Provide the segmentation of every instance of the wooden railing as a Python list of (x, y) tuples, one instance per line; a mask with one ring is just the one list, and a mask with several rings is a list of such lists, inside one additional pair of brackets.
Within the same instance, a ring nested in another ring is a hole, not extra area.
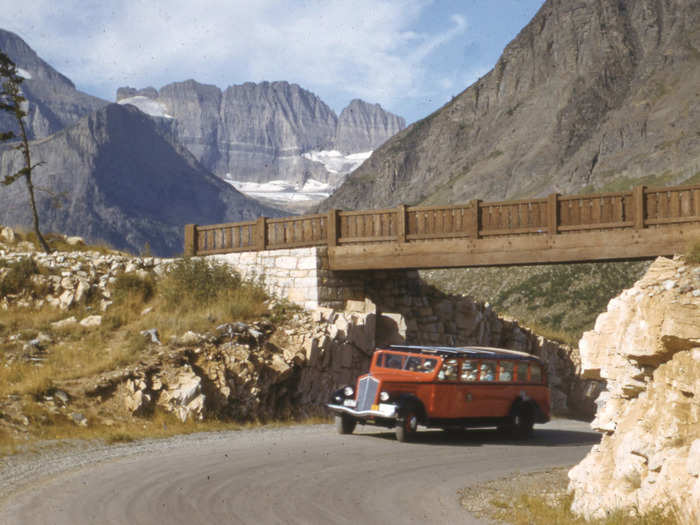
[(328, 245), (333, 246), (367, 243), (401, 243), (444, 239), (531, 235), (555, 235), (596, 230), (638, 229), (673, 223), (700, 222), (700, 185), (659, 188), (635, 187), (632, 191), (591, 195), (561, 196), (553, 193), (546, 198), (497, 202), (472, 201), (468, 204), (424, 207), (407, 207), (403, 205), (391, 209), (351, 211), (332, 210), (326, 214), (322, 214), (273, 219), (262, 217), (255, 221), (201, 226), (190, 224), (185, 227), (185, 255), (199, 255)]

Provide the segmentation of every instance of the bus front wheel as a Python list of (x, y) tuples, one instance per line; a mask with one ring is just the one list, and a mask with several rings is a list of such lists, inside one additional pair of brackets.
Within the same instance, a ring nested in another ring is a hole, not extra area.
[(416, 412), (412, 410), (408, 410), (402, 417), (397, 420), (395, 431), (397, 441), (402, 442), (410, 441), (416, 434), (418, 425), (418, 416)]
[(344, 414), (340, 414), (335, 416), (335, 426), (338, 433), (344, 435), (348, 434), (352, 434), (356, 426), (357, 422), (354, 418)]

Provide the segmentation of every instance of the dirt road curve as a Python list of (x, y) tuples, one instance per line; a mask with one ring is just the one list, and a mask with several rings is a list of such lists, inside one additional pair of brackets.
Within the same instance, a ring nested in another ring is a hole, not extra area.
[(560, 420), (538, 427), (529, 442), (506, 442), (492, 430), (474, 430), (457, 434), (424, 430), (415, 443), (397, 443), (389, 432), (360, 425), (353, 436), (340, 436), (328, 425), (258, 430), (189, 436), (144, 444), (66, 453), (17, 463), (12, 459), (4, 463), (0, 472), (0, 523), (30, 525), (139, 524), (298, 524), (481, 523), (459, 508), (456, 489), (515, 471), (525, 471), (578, 462), (598, 439), (586, 423)]

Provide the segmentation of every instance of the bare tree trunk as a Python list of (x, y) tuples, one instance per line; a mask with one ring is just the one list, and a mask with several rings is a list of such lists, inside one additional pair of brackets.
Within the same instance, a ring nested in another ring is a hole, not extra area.
[(24, 174), (30, 198), (30, 202), (33, 216), (33, 224), (35, 233), (43, 250), (47, 253), (51, 253), (51, 250), (49, 246), (41, 233), (39, 226), (39, 219), (36, 204), (33, 185), (31, 177), (31, 173), (32, 169), (30, 151), (25, 127), (22, 119), (18, 119), (22, 138), (22, 144), (21, 148), (24, 156), (26, 166), (26, 170)]

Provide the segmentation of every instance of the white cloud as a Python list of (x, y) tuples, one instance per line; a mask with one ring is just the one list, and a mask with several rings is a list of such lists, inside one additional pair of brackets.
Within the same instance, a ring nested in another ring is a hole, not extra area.
[(19, 33), (39, 54), (83, 89), (113, 100), (115, 88), (123, 85), (160, 87), (169, 82), (191, 78), (223, 87), (245, 81), (288, 80), (313, 90), (326, 99), (331, 91), (337, 94), (337, 99), (359, 97), (391, 108), (399, 99), (431, 93), (431, 86), (426, 74), (426, 62), (436, 50), (464, 33), (468, 26), (464, 16), (456, 15), (445, 21), (443, 32), (427, 34), (415, 30), (418, 20), (429, 12), (431, 0), (312, 0), (289, 2), (270, 0), (240, 1), (214, 0), (127, 0), (108, 2), (97, 0), (31, 0), (0, 16), (0, 26)]

